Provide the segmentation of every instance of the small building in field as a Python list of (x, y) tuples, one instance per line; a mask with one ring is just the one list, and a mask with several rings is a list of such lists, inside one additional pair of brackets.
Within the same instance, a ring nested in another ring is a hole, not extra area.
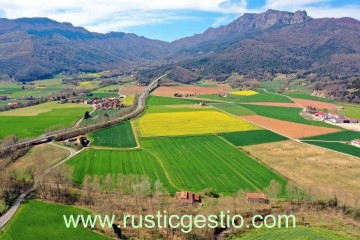
[(351, 145), (358, 147), (360, 147), (360, 139), (355, 139), (351, 141)]
[(8, 103), (8, 106), (15, 108), (22, 106), (21, 105), (21, 103), (19, 102), (12, 102)]
[(201, 203), (201, 196), (198, 194), (197, 194), (190, 192), (186, 191), (182, 191), (180, 192), (176, 192), (176, 201), (179, 206), (197, 205), (197, 204)]
[(321, 112), (316, 112), (314, 115), (318, 118), (322, 120), (325, 120), (327, 117), (328, 116), (327, 113)]
[(329, 114), (328, 112), (328, 118), (343, 119), (346, 117), (342, 114), (334, 113), (330, 112)]
[(199, 105), (202, 106), (206, 106), (208, 105), (204, 102), (200, 102)]
[(246, 196), (247, 203), (255, 203), (268, 204), (269, 202), (269, 201), (266, 197), (264, 193), (247, 193)]
[(343, 118), (330, 118), (329, 121), (333, 123), (358, 123), (358, 120), (357, 119)]
[(337, 110), (344, 110), (344, 107), (340, 106), (337, 106)]

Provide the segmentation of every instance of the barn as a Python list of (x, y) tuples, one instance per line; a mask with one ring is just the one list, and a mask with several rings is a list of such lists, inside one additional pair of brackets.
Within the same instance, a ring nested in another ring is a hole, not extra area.
[(176, 192), (176, 196), (177, 204), (180, 206), (196, 205), (199, 203), (201, 203), (201, 197), (199, 194), (195, 194), (191, 192), (186, 191), (182, 191), (180, 192)]
[(248, 203), (255, 203), (268, 204), (269, 202), (269, 201), (266, 197), (264, 193), (247, 193), (246, 195), (246, 199)]

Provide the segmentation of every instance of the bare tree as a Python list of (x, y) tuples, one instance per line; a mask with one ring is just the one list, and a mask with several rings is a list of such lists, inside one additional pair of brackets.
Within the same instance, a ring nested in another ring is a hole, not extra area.
[(271, 180), (269, 184), (264, 190), (264, 191), (268, 198), (273, 199), (273, 198), (277, 198), (277, 196), (281, 193), (282, 187), (280, 183), (274, 180)]

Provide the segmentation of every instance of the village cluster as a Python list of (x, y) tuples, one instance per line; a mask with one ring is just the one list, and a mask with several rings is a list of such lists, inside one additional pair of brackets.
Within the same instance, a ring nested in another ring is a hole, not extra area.
[[(359, 119), (349, 118), (347, 117), (343, 114), (325, 111), (318, 111), (316, 108), (312, 107), (308, 107), (304, 109), (304, 113), (305, 112), (311, 115), (312, 115), (313, 119), (326, 122), (332, 124), (355, 124), (359, 123)], [(360, 139), (355, 139), (351, 141), (348, 143), (356, 147), (360, 147)], [(344, 110), (344, 108), (342, 107), (338, 107), (338, 110)]]
[(92, 105), (96, 107), (96, 109), (107, 110), (115, 109), (124, 108), (127, 106), (121, 103), (122, 99), (121, 98), (117, 98), (113, 97), (111, 98), (95, 98), (90, 100), (86, 100), (85, 99), (84, 104)]

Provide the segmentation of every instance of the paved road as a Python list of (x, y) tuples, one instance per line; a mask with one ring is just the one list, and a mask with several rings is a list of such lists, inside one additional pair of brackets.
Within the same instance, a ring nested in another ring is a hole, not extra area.
[(20, 195), (13, 206), (2, 216), (1, 215), (0, 222), (0, 229), (10, 220), (15, 213), (18, 208), (19, 207), (21, 203), (25, 198), (33, 189), (30, 189)]
[[(17, 210), (22, 201), (25, 199), (28, 194), (34, 190), (35, 189), (31, 188), (26, 191), (19, 196), (15, 203), (4, 215), (0, 217), (0, 229), (10, 220)], [(63, 160), (47, 169), (44, 171), (42, 176), (39, 177), (43, 177), (46, 175), (53, 169), (64, 163), (83, 150), (82, 148), (80, 151), (75, 151), (74, 149), (63, 146), (49, 142), (51, 143), (47, 143), (50, 145), (68, 150), (71, 154)]]
[[(6, 225), (10, 220), (17, 210), (22, 201), (25, 199), (28, 194), (34, 190), (35, 189), (31, 188), (26, 191), (19, 196), (15, 203), (4, 215), (0, 217), (0, 229)], [(43, 177), (53, 170), (55, 168), (59, 166), (67, 161), (85, 149), (86, 148), (84, 148), (79, 151), (75, 151), (74, 149), (60, 145), (51, 142), (47, 144), (49, 144), (53, 146), (65, 149), (69, 151), (70, 155), (61, 161), (47, 169), (46, 169), (41, 177)], [(138, 101), (138, 105), (135, 111), (139, 111), (145, 108), (145, 100), (148, 94), (155, 84), (158, 84), (158, 81), (166, 75), (163, 75), (152, 82), (140, 96)], [(27, 141), (29, 143), (47, 139), (49, 135), (37, 138)]]

